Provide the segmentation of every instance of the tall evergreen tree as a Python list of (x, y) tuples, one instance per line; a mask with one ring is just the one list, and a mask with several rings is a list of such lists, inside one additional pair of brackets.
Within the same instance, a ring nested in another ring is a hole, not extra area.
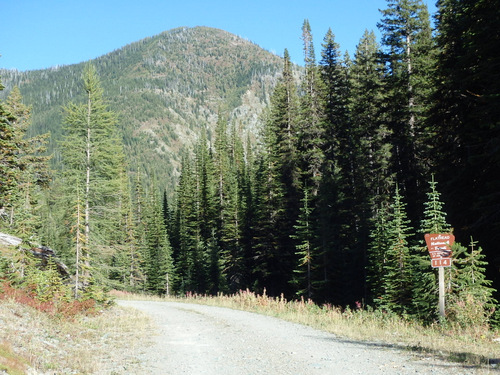
[[(15, 141), (15, 132), (13, 123), (16, 119), (14, 115), (3, 102), (0, 102), (0, 182), (0, 208), (5, 216), (5, 209), (10, 203), (12, 194), (17, 185), (18, 175), (18, 160), (17, 158), (18, 146)], [(4, 90), (4, 86), (0, 83), (0, 90)]]
[(305, 73), (301, 86), (302, 94), (300, 98), (300, 107), (297, 142), (297, 151), (298, 163), (301, 174), (302, 186), (309, 186), (311, 190), (311, 199), (316, 199), (319, 189), (322, 173), (321, 167), (324, 161), (323, 142), (324, 140), (322, 122), (324, 115), (323, 111), (324, 107), (321, 98), (321, 82), (316, 60), (312, 34), (310, 25), (307, 19), (303, 22), (302, 31), (302, 35), (304, 55)]
[(270, 295), (287, 294), (291, 293), (289, 281), (295, 266), (295, 249), (291, 236), (298, 213), (300, 201), (299, 193), (300, 177), (300, 172), (297, 153), (298, 125), (297, 120), (298, 106), (297, 89), (292, 72), (292, 67), (287, 49), (285, 51), (283, 65), (283, 72), (270, 99), (271, 104), (265, 120), (265, 125), (263, 137), (264, 143), (264, 149), (256, 168), (254, 202), (255, 210), (253, 228), (253, 240), (255, 244), (255, 252), (254, 257), (256, 261), (254, 274), (255, 284), (260, 291), (265, 287)]
[(388, 225), (389, 217), (388, 206), (381, 204), (380, 208), (376, 212), (372, 220), (373, 224), (370, 233), (370, 242), (367, 251), (367, 285), (368, 289), (367, 294), (367, 301), (376, 305), (380, 302), (385, 292), (385, 284), (383, 281), (386, 274), (387, 255), (387, 250), (390, 246), (390, 235)]
[[(124, 288), (131, 291), (139, 291), (145, 288), (145, 281), (144, 266), (146, 248), (144, 231), (147, 226), (144, 222), (138, 222), (135, 217), (131, 194), (129, 190), (128, 177), (125, 172), (122, 172), (122, 183), (120, 187), (121, 193), (120, 211), (121, 219), (120, 225), (121, 231), (119, 231), (112, 237), (116, 251), (112, 257), (112, 263), (110, 269), (110, 279), (115, 280), (119, 283), (114, 288)], [(143, 201), (142, 198), (137, 201)], [(140, 237), (137, 233), (141, 233)]]
[(359, 195), (365, 198), (359, 209), (373, 212), (377, 211), (381, 204), (386, 204), (390, 201), (392, 188), (394, 184), (394, 177), (391, 172), (390, 162), (392, 157), (392, 146), (390, 142), (391, 132), (386, 124), (385, 111), (387, 105), (384, 101), (384, 68), (379, 59), (379, 49), (374, 32), (365, 32), (356, 48), (354, 63), (350, 70), (350, 94), (349, 99), (350, 116), (353, 130), (358, 141), (359, 150), (356, 154), (356, 183), (360, 191)]
[(310, 299), (313, 298), (313, 267), (317, 256), (317, 252), (313, 222), (311, 221), (313, 208), (310, 205), (309, 191), (305, 187), (302, 203), (301, 211), (296, 224), (294, 227), (296, 232), (290, 236), (296, 241), (296, 253), (298, 257), (298, 263), (295, 270), (296, 275), (292, 278), (291, 282), (297, 286), (297, 295), (306, 297)]
[(241, 233), (240, 228), (242, 216), (240, 180), (241, 169), (243, 162), (242, 146), (234, 126), (232, 132), (228, 132), (227, 123), (225, 119), (220, 119), (216, 128), (216, 134), (214, 156), (214, 163), (216, 167), (217, 184), (218, 206), (219, 217), (218, 224), (218, 234), (223, 257), (224, 271), (233, 289), (238, 290), (241, 286), (242, 272), (241, 268), (242, 264), (242, 256)]
[[(160, 200), (156, 191), (153, 191), (150, 196), (150, 200), (148, 210), (146, 231), (145, 235), (147, 252), (146, 259), (146, 289), (151, 292), (161, 295), (167, 295), (171, 294), (174, 283), (174, 270), (170, 246), (165, 224), (163, 218), (162, 205)], [(154, 184), (152, 189), (155, 190)]]
[(11, 123), (14, 131), (14, 140), (18, 150), (16, 155), (17, 163), (17, 188), (13, 193), (10, 204), (9, 221), (10, 229), (14, 231), (20, 236), (27, 239), (34, 240), (37, 236), (41, 221), (38, 217), (41, 207), (40, 201), (41, 197), (41, 188), (48, 186), (50, 176), (48, 164), (50, 157), (42, 155), (46, 150), (49, 134), (30, 137), (26, 136), (28, 129), (31, 124), (32, 109), (24, 104), (19, 88), (14, 86), (7, 99), (6, 105), (15, 118)]
[(387, 9), (382, 10), (382, 19), (378, 26), (382, 33), (383, 57), (387, 70), (387, 95), (386, 99), (388, 116), (387, 120), (392, 134), (394, 149), (392, 164), (402, 191), (405, 195), (415, 197), (410, 203), (408, 209), (411, 217), (417, 217), (419, 197), (422, 202), (424, 198), (419, 194), (425, 182), (425, 176), (429, 168), (429, 152), (427, 148), (432, 137), (426, 125), (426, 111), (429, 105), (432, 86), (430, 78), (433, 58), (433, 42), (428, 10), (422, 0), (387, 0)]
[[(425, 234), (429, 233), (451, 233), (452, 229), (446, 219), (446, 214), (443, 208), (443, 204), (440, 197), (441, 195), (437, 188), (437, 184), (433, 174), (430, 182), (429, 180), (429, 190), (427, 194), (427, 199), (424, 205), (423, 219), (421, 220), (419, 232), (420, 234), (420, 246), (416, 246), (416, 251), (414, 257), (414, 265), (413, 278), (414, 291), (413, 302), (414, 308), (413, 314), (418, 318), (425, 321), (431, 321), (437, 318), (438, 308), (438, 282), (436, 270), (430, 267), (430, 260), (428, 250), (423, 239)], [(444, 283), (449, 285), (450, 275), (450, 268), (447, 271), (447, 282)]]
[(199, 240), (197, 220), (197, 215), (195, 199), (195, 179), (191, 163), (187, 157), (183, 157), (181, 173), (177, 190), (177, 203), (175, 223), (175, 227), (177, 243), (173, 250), (173, 257), (175, 266), (177, 270), (177, 278), (175, 288), (178, 292), (182, 293), (195, 290), (194, 279), (194, 258), (193, 251), (196, 251), (196, 246), (199, 246)]
[(318, 87), (321, 99), (322, 113), (321, 125), (323, 130), (322, 150), (324, 155), (320, 191), (317, 203), (319, 219), (318, 223), (323, 255), (322, 264), (322, 282), (323, 286), (321, 293), (324, 299), (345, 305), (362, 298), (362, 278), (354, 276), (363, 272), (363, 257), (360, 252), (359, 219), (355, 210), (359, 198), (355, 181), (356, 173), (355, 157), (358, 150), (356, 134), (350, 120), (349, 97), (350, 93), (349, 76), (349, 59), (347, 55), (344, 60), (340, 57), (339, 45), (335, 42), (333, 33), (329, 29), (324, 39), (319, 68), (321, 83)]
[[(70, 103), (64, 109), (65, 136), (61, 144), (61, 148), (63, 159), (63, 175), (69, 196), (77, 197), (74, 187), (81, 186), (83, 190), (81, 198), (84, 212), (84, 234), (87, 253), (81, 255), (85, 261), (82, 282), (84, 286), (89, 285), (90, 281), (91, 251), (95, 257), (93, 261), (96, 265), (103, 260), (103, 247), (107, 246), (106, 235), (117, 229), (117, 221), (120, 217), (118, 208), (119, 196), (120, 172), (123, 165), (123, 154), (116, 130), (117, 118), (116, 114), (108, 109), (103, 96), (103, 91), (95, 68), (90, 64), (85, 67), (83, 75), (83, 90), (86, 96), (86, 101), (80, 104)], [(97, 252), (100, 247), (101, 253)]]
[(500, 42), (498, 0), (488, 1), (438, 0), (437, 29), (438, 60), (435, 77), (436, 90), (430, 123), (435, 124), (436, 140), (436, 151), (434, 155), (440, 179), (443, 181), (443, 195), (447, 203), (450, 217), (454, 223), (457, 236), (468, 238), (472, 236), (481, 242), (490, 261), (489, 274), (498, 286), (498, 270), (500, 259), (496, 250), (500, 235), (500, 210), (498, 195), (500, 188), (498, 179), (490, 177), (500, 174), (500, 152), (498, 146), (500, 142), (500, 98), (498, 91), (500, 57), (498, 53)]
[(378, 301), (381, 308), (401, 314), (410, 313), (413, 292), (412, 287), (410, 240), (412, 235), (412, 228), (409, 226), (410, 222), (407, 217), (406, 206), (399, 192), (399, 188), (396, 185), (396, 189), (391, 207), (391, 215), (387, 226), (388, 232), (388, 243), (389, 247), (386, 249), (384, 269), (384, 276), (382, 280), (383, 286), (383, 293)]

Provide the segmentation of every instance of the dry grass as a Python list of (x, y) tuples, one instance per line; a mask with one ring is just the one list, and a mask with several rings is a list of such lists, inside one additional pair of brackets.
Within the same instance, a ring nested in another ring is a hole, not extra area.
[[(0, 373), (4, 370), (11, 374), (63, 374), (67, 373), (90, 374), (134, 374), (140, 367), (137, 358), (138, 353), (147, 347), (149, 334), (155, 329), (147, 316), (137, 310), (114, 307), (100, 312), (94, 316), (79, 316), (73, 321), (54, 317), (28, 306), (16, 303), (11, 299), (0, 301)], [(114, 298), (125, 299), (188, 302), (205, 304), (260, 313), (307, 325), (333, 333), (348, 340), (365, 341), (405, 348), (421, 353), (473, 365), (486, 364), (489, 359), (500, 359), (500, 343), (492, 339), (499, 337), (499, 332), (473, 329), (460, 330), (455, 327), (444, 329), (437, 325), (426, 327), (396, 316), (361, 309), (345, 310), (330, 306), (321, 307), (309, 301), (288, 301), (283, 298), (273, 298), (244, 291), (231, 296), (220, 295), (216, 297), (190, 295), (184, 298), (163, 298), (119, 292), (113, 292)]]
[(0, 324), (2, 328), (0, 334), (0, 353), (0, 373), (3, 366), (13, 374), (35, 373), (52, 374), (122, 374), (133, 373), (137, 363), (136, 354), (146, 344), (146, 335), (152, 328), (149, 318), (136, 310), (113, 307), (100, 312), (93, 316), (80, 316), (71, 321), (50, 316), (31, 307), (19, 304), (11, 300), (2, 300), (0, 304)]
[[(500, 344), (497, 340), (500, 336), (500, 332), (491, 330), (486, 327), (471, 327), (464, 329), (450, 324), (445, 327), (438, 324), (427, 326), (390, 314), (362, 309), (346, 310), (331, 306), (319, 306), (309, 301), (288, 301), (283, 298), (272, 298), (265, 295), (260, 295), (247, 291), (241, 291), (231, 296), (219, 295), (215, 297), (195, 295), (189, 295), (184, 298), (177, 298), (161, 299), (157, 297), (152, 299), (191, 302), (244, 310), (273, 316), (290, 321), (303, 324), (335, 334), (346, 339), (384, 344), (407, 349), (427, 355), (437, 356), (447, 360), (460, 362), (471, 365), (482, 365), (500, 362)], [(140, 296), (129, 294), (122, 294), (116, 297), (125, 299), (152, 298), (147, 296)]]
[(26, 359), (20, 356), (13, 351), (11, 345), (7, 342), (3, 341), (0, 345), (0, 371), (4, 371), (12, 375), (18, 375), (25, 374), (28, 366)]

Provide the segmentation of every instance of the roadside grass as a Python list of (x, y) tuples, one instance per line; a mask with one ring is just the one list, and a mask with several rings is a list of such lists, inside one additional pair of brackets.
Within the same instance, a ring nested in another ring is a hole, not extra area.
[(8, 374), (13, 375), (20, 375), (25, 374), (28, 364), (27, 360), (13, 351), (11, 346), (8, 342), (4, 342), (0, 343), (0, 372), (4, 371)]
[(114, 293), (115, 297), (121, 299), (140, 299), (196, 303), (243, 310), (272, 316), (332, 333), (346, 340), (360, 341), (382, 346), (390, 346), (408, 350), (424, 356), (434, 356), (446, 360), (473, 366), (488, 365), (498, 366), (500, 362), (500, 332), (483, 325), (464, 328), (449, 322), (437, 323), (426, 326), (402, 317), (376, 310), (359, 308), (355, 309), (343, 309), (329, 305), (319, 306), (311, 301), (303, 300), (289, 301), (282, 297), (272, 298), (265, 294), (259, 295), (247, 290), (231, 295), (208, 296), (189, 294), (181, 298), (168, 297), (164, 298), (119, 292)]
[(17, 374), (35, 373), (54, 374), (72, 373), (83, 374), (132, 374), (138, 363), (136, 356), (138, 351), (146, 344), (148, 332), (152, 330), (150, 319), (144, 314), (136, 310), (117, 307), (108, 308), (91, 315), (80, 315), (70, 319), (54, 316), (30, 306), (21, 304), (11, 299), (0, 300), (0, 373)]

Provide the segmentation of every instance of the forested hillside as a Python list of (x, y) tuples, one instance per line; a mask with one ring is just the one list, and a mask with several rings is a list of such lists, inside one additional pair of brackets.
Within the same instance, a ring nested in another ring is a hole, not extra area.
[[(383, 37), (378, 42), (373, 32), (365, 31), (352, 57), (342, 54), (331, 29), (327, 32), (319, 49), (313, 42), (313, 28), (306, 19), (302, 26), (304, 68), (294, 67), (286, 50), (282, 59), (228, 33), (206, 28), (178, 29), (135, 43), (87, 64), (25, 73), (1, 71), (3, 84), (19, 86), (2, 105), (3, 145), (2, 226), (57, 248), (76, 274), (75, 295), (97, 285), (158, 294), (227, 293), (245, 289), (274, 296), (309, 298), (320, 303), (373, 308), (426, 322), (439, 320), (437, 308), (437, 270), (432, 268), (424, 239), (425, 233), (453, 233), (456, 238), (451, 266), (445, 270), (448, 319), (462, 325), (494, 322), (500, 265), (498, 250), (500, 172), (499, 135), (500, 125), (498, 77), (500, 34), (497, 24), (499, 1), (439, 0), (436, 31), (431, 29), (430, 16), (422, 0), (388, 0), (378, 27)], [(31, 145), (44, 146), (44, 133), (50, 130), (55, 173), (51, 182), (43, 172), (47, 163)], [(20, 165), (12, 155), (26, 154)], [(29, 160), (38, 167), (30, 175)], [(28, 127), (31, 112), (34, 124)]]
[[(268, 102), (270, 93), (281, 67), (280, 59), (250, 42), (221, 30), (202, 27), (192, 28), (179, 28), (133, 43), (93, 61), (99, 75), (110, 108), (119, 115), (119, 124), (129, 167), (133, 172), (140, 168), (150, 175), (154, 172), (172, 192), (179, 173), (179, 164), (183, 153), (199, 136), (201, 129), (207, 129), (210, 138), (219, 113), (237, 122), (242, 133), (255, 137), (259, 114)], [(0, 95), (5, 98), (14, 86), (20, 87), (25, 104), (33, 106), (33, 119), (30, 134), (52, 133), (48, 152), (54, 152), (56, 169), (60, 160), (57, 143), (61, 138), (62, 128), (61, 106), (82, 98), (81, 79), (84, 63), (44, 70), (21, 72), (5, 70), (0, 72), (5, 90)]]

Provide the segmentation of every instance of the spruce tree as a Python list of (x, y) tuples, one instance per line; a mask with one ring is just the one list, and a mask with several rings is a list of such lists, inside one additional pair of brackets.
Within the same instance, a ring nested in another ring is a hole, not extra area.
[(382, 19), (378, 26), (382, 34), (382, 57), (387, 71), (385, 107), (389, 128), (392, 134), (393, 152), (392, 169), (397, 175), (401, 190), (405, 195), (415, 197), (409, 203), (408, 209), (410, 217), (417, 218), (418, 204), (425, 199), (420, 193), (425, 182), (425, 176), (429, 170), (430, 150), (427, 148), (432, 138), (426, 123), (426, 111), (429, 107), (432, 84), (430, 77), (434, 52), (429, 15), (426, 5), (420, 0), (387, 0), (387, 8), (382, 11)]
[(380, 208), (376, 211), (372, 220), (373, 222), (373, 226), (370, 232), (370, 240), (367, 251), (367, 283), (368, 288), (367, 297), (368, 303), (378, 304), (384, 293), (385, 289), (385, 285), (383, 281), (386, 274), (387, 250), (390, 247), (388, 226), (389, 214), (387, 205), (381, 204)]
[[(116, 251), (112, 258), (112, 263), (110, 267), (110, 279), (115, 280), (119, 283), (113, 287), (122, 288), (132, 291), (141, 291), (144, 287), (145, 276), (144, 273), (145, 248), (143, 239), (144, 237), (144, 228), (147, 226), (140, 223), (138, 228), (137, 223), (135, 218), (131, 195), (129, 189), (128, 178), (126, 174), (122, 172), (121, 194), (120, 213), (121, 217), (120, 228), (123, 228), (112, 238), (116, 242), (114, 246)], [(138, 232), (143, 232), (142, 236), (138, 236)]]
[(311, 190), (311, 199), (316, 199), (319, 189), (322, 173), (321, 167), (324, 160), (323, 144), (324, 138), (324, 131), (322, 125), (324, 107), (321, 98), (321, 82), (316, 60), (312, 34), (310, 25), (307, 19), (303, 22), (302, 31), (302, 35), (304, 55), (305, 73), (301, 87), (302, 93), (299, 106), (300, 110), (297, 139), (297, 150), (298, 164), (301, 174), (302, 186), (308, 186)]
[(370, 216), (377, 211), (382, 204), (386, 204), (390, 201), (392, 188), (394, 184), (394, 177), (391, 171), (390, 163), (392, 156), (392, 146), (390, 142), (391, 132), (387, 126), (385, 115), (386, 105), (383, 94), (385, 89), (384, 76), (384, 68), (379, 59), (379, 49), (374, 32), (365, 31), (356, 48), (354, 61), (350, 71), (350, 91), (349, 102), (350, 116), (353, 130), (358, 141), (359, 150), (355, 156), (357, 183), (360, 194), (364, 198), (358, 207), (362, 210), (368, 211)]
[[(163, 218), (162, 205), (156, 190), (151, 193), (148, 210), (146, 231), (145, 236), (147, 253), (145, 265), (146, 273), (146, 289), (151, 292), (160, 295), (168, 295), (172, 293), (175, 278), (171, 250), (165, 224)], [(152, 189), (155, 190), (154, 184)]]
[[(486, 324), (492, 312), (496, 302), (493, 296), (494, 290), (491, 286), (491, 282), (486, 278), (485, 269), (488, 263), (480, 247), (471, 239), (469, 249), (457, 242), (453, 246), (452, 262), (451, 267), (446, 267), (445, 280), (449, 318), (461, 324), (473, 324), (477, 322), (467, 321), (468, 312), (465, 306), (470, 303), (476, 305), (476, 319)], [(429, 270), (429, 257), (423, 255), (416, 258), (415, 281), (415, 292), (414, 303), (416, 307), (417, 316), (423, 320), (430, 321), (436, 317), (437, 295), (437, 284), (435, 272)], [(425, 204), (424, 217), (421, 223), (421, 233), (451, 233), (452, 227), (446, 222), (446, 217), (437, 187), (437, 183), (433, 175), (429, 184), (431, 189), (427, 194), (428, 198)], [(425, 246), (421, 246), (420, 251), (427, 253)]]
[(232, 289), (235, 291), (241, 288), (240, 283), (242, 279), (242, 262), (243, 256), (241, 240), (242, 201), (240, 184), (241, 180), (241, 173), (244, 163), (242, 145), (234, 125), (230, 133), (228, 129), (226, 120), (220, 119), (216, 129), (216, 134), (214, 154), (214, 162), (216, 167), (217, 179), (218, 211), (220, 215), (218, 225), (218, 235), (224, 267), (224, 271)]
[(188, 158), (184, 156), (182, 162), (181, 173), (177, 190), (177, 203), (175, 223), (175, 232), (174, 236), (177, 240), (173, 250), (173, 258), (177, 271), (177, 281), (174, 288), (180, 293), (184, 293), (193, 289), (192, 275), (193, 263), (191, 254), (192, 250), (197, 244), (196, 229), (192, 224), (196, 218), (193, 189), (194, 188), (193, 173), (191, 164)]
[(481, 247), (471, 238), (468, 249), (458, 243), (454, 246), (453, 263), (449, 285), (449, 289), (448, 318), (465, 328), (475, 325), (487, 325), (497, 306), (497, 301), (493, 298), (493, 294), (497, 291), (492, 287), (492, 282), (486, 278), (486, 268), (488, 263)]
[(413, 294), (412, 285), (411, 248), (410, 243), (413, 229), (409, 226), (410, 222), (407, 217), (406, 206), (401, 195), (400, 196), (398, 185), (396, 189), (391, 207), (391, 215), (387, 225), (388, 233), (388, 247), (385, 254), (384, 275), (382, 280), (383, 286), (383, 292), (378, 301), (381, 308), (401, 314), (406, 314), (411, 312), (411, 305)]
[(498, 176), (500, 172), (500, 159), (499, 138), (500, 98), (498, 91), (500, 57), (498, 53), (500, 46), (500, 35), (498, 11), (498, 1), (480, 1), (438, 0), (437, 27), (436, 37), (438, 48), (438, 54), (434, 80), (436, 91), (433, 100), (430, 123), (434, 125), (435, 138), (433, 159), (437, 165), (436, 170), (442, 181), (442, 190), (448, 204), (448, 211), (456, 229), (457, 235), (467, 238), (471, 236), (480, 240), (486, 254), (490, 260), (490, 266), (488, 272), (498, 285), (498, 269), (500, 262), (496, 250), (500, 237), (500, 220), (498, 200), (499, 180), (491, 176)]
[[(425, 321), (431, 321), (437, 317), (438, 295), (438, 282), (436, 270), (431, 268), (430, 263), (431, 262), (428, 251), (423, 239), (425, 234), (440, 233), (451, 233), (452, 229), (446, 220), (446, 214), (443, 208), (444, 206), (440, 197), (440, 193), (437, 189), (437, 184), (433, 174), (430, 182), (429, 180), (429, 190), (427, 194), (427, 200), (424, 204), (423, 218), (420, 225), (420, 246), (416, 246), (416, 251), (414, 257), (413, 281), (414, 289), (413, 303), (414, 307), (413, 314), (418, 318)], [(450, 269), (447, 269), (446, 276), (447, 282), (444, 283), (449, 285)]]
[(300, 210), (300, 214), (294, 227), (296, 232), (290, 236), (295, 240), (296, 254), (298, 258), (298, 263), (295, 270), (295, 275), (291, 281), (297, 289), (296, 294), (305, 297), (309, 299), (313, 298), (313, 269), (317, 256), (317, 250), (315, 244), (315, 236), (313, 222), (311, 221), (313, 208), (310, 205), (309, 189), (304, 188), (304, 196), (302, 200), (302, 206)]
[(289, 281), (296, 263), (294, 243), (290, 236), (293, 232), (293, 228), (299, 211), (300, 199), (299, 191), (301, 175), (297, 150), (298, 134), (297, 113), (298, 109), (297, 88), (293, 77), (291, 64), (288, 53), (285, 49), (282, 74), (270, 99), (270, 107), (265, 116), (265, 125), (263, 134), (264, 148), (256, 167), (255, 181), (253, 235), (252, 240), (255, 244), (255, 254), (253, 254), (253, 283), (260, 292), (265, 288), (270, 295), (291, 294), (291, 289)]
[(323, 159), (321, 169), (321, 177), (319, 195), (315, 204), (318, 208), (315, 223), (319, 236), (323, 255), (321, 261), (322, 274), (317, 275), (322, 278), (322, 298), (338, 304), (346, 305), (362, 298), (362, 290), (363, 278), (356, 277), (364, 270), (364, 261), (360, 246), (359, 218), (355, 210), (359, 199), (358, 188), (359, 184), (355, 183), (356, 173), (355, 157), (358, 150), (356, 135), (350, 121), (349, 97), (350, 93), (349, 76), (349, 58), (342, 59), (332, 31), (328, 30), (325, 36), (320, 61), (318, 66), (320, 79), (319, 90), (321, 110), (322, 144)]

